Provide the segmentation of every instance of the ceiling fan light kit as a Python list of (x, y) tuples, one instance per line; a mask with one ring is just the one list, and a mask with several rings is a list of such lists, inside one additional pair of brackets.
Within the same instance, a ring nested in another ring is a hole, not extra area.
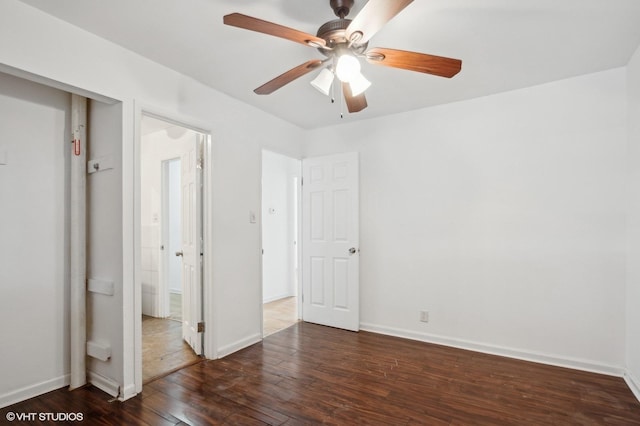
[(336, 76), (343, 82), (350, 82), (357, 77), (360, 73), (361, 67), (360, 63), (356, 57), (348, 53), (344, 53), (338, 57), (336, 65)]
[(372, 64), (379, 65), (450, 78), (461, 71), (461, 60), (420, 53), (377, 47), (369, 49), (368, 43), (372, 36), (394, 17), (410, 4), (414, 0), (369, 0), (353, 20), (345, 19), (354, 4), (354, 0), (329, 0), (330, 5), (338, 19), (331, 20), (320, 26), (316, 36), (277, 24), (237, 13), (224, 16), (223, 20), (224, 24), (262, 33), (282, 38), (315, 48), (327, 58), (323, 60), (312, 60), (291, 69), (254, 90), (259, 95), (269, 94), (291, 82), (314, 70), (327, 61), (332, 60), (333, 66), (322, 69), (311, 85), (322, 93), (328, 95), (335, 78), (340, 80), (346, 104), (349, 112), (354, 113), (362, 110), (368, 106), (364, 93), (372, 84), (361, 73), (360, 57)]
[(326, 96), (329, 96), (332, 84), (333, 84), (334, 76), (333, 72), (328, 68), (324, 68), (318, 75), (314, 80), (312, 80), (310, 84), (316, 89), (322, 93)]
[(359, 72), (349, 83), (351, 90), (352, 96), (357, 96), (363, 93), (370, 87), (372, 83), (368, 80)]

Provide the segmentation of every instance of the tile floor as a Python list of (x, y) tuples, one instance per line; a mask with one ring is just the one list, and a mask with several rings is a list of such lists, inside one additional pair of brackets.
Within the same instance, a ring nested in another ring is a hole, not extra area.
[(263, 335), (264, 337), (286, 328), (294, 324), (298, 321), (297, 308), (297, 297), (288, 297), (267, 303), (263, 304)]
[(200, 361), (201, 358), (197, 356), (189, 346), (182, 338), (182, 322), (169, 319), (157, 318), (148, 316), (143, 316), (142, 325), (142, 333), (143, 383), (147, 383), (155, 378), (160, 377), (176, 370)]

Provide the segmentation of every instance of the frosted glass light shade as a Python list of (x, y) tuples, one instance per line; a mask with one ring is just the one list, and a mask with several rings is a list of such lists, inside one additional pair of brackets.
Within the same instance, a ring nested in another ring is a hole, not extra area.
[(327, 68), (324, 68), (318, 75), (310, 84), (316, 89), (328, 97), (334, 78), (334, 73)]
[(357, 96), (364, 92), (368, 88), (371, 86), (371, 82), (366, 79), (360, 72), (348, 83), (350, 84), (351, 92), (353, 96)]
[(336, 69), (336, 74), (339, 79), (343, 82), (349, 82), (359, 74), (361, 67), (360, 63), (357, 58), (349, 54), (344, 54), (338, 58)]

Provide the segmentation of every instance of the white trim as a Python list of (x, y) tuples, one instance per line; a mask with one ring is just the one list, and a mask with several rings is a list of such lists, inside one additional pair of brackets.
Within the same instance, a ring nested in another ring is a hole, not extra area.
[(65, 374), (65, 375), (21, 388), (22, 389), (15, 390), (0, 396), (0, 409), (43, 394), (70, 385), (70, 374)]
[(134, 122), (135, 108), (134, 101), (130, 99), (122, 102), (122, 207), (122, 308), (122, 370), (115, 372), (116, 377), (120, 377), (122, 389), (137, 384), (136, 380), (135, 345), (136, 341), (141, 338), (141, 288), (139, 284), (141, 264), (140, 253), (136, 251), (136, 247), (140, 247), (140, 236), (135, 234), (136, 226), (136, 220), (133, 214), (139, 204), (137, 197), (137, 183), (140, 175), (135, 162), (138, 145), (134, 143), (137, 130)]
[[(142, 276), (141, 253), (141, 248), (142, 244), (141, 237), (142, 230), (141, 221), (141, 174), (139, 169), (141, 166), (141, 128), (142, 110), (138, 104), (134, 99), (133, 106), (133, 129), (134, 133), (132, 158), (133, 176), (133, 240), (134, 274), (133, 308), (134, 312), (133, 320), (134, 336), (133, 344), (129, 352), (123, 355), (129, 359), (133, 366), (133, 381), (136, 393), (142, 392), (143, 381), (142, 376), (142, 288), (141, 278)], [(127, 297), (125, 292), (123, 299)], [(131, 325), (125, 323), (125, 327)]]
[(640, 381), (636, 376), (627, 369), (624, 373), (624, 379), (630, 389), (636, 398), (640, 403)]
[(114, 397), (118, 397), (120, 392), (120, 385), (113, 380), (105, 377), (95, 372), (89, 371), (87, 374), (89, 383), (90, 383), (108, 394)]
[(258, 333), (249, 337), (235, 342), (229, 345), (227, 345), (218, 349), (219, 358), (222, 358), (235, 352), (245, 348), (261, 341), (263, 337), (262, 338), (262, 333)]
[(367, 323), (360, 323), (361, 330), (430, 343), (495, 355), (527, 361), (568, 368), (612, 376), (623, 377), (624, 373), (624, 368), (589, 361), (575, 358), (564, 357), (492, 345), (461, 339), (452, 338), (436, 335), (397, 328), (383, 326)]
[[(260, 219), (258, 222), (258, 232), (260, 243), (261, 254), (259, 260), (260, 281), (259, 279), (260, 298), (263, 302), (260, 306), (260, 330), (262, 335), (261, 338), (264, 338), (264, 304), (267, 303), (264, 298), (264, 233), (263, 235), (264, 229), (263, 225), (264, 221), (263, 213), (264, 209), (263, 203), (264, 193), (264, 155), (265, 151), (263, 147), (260, 152), (259, 174), (260, 178), (260, 206), (259, 211)], [(226, 356), (226, 354), (220, 356)]]
[(100, 102), (111, 105), (115, 104), (121, 101), (98, 93), (83, 89), (79, 87), (67, 84), (60, 81), (49, 78), (42, 75), (36, 74), (1, 63), (0, 64), (0, 72), (7, 74), (49, 87), (73, 94), (79, 95)]
[(276, 301), (282, 299), (291, 297), (295, 297), (295, 294), (288, 293), (284, 293), (279, 295), (271, 297), (265, 300), (263, 300), (263, 304), (264, 304)]
[(203, 212), (202, 234), (204, 239), (203, 269), (204, 269), (202, 284), (203, 284), (203, 304), (211, 309), (205, 309), (203, 321), (210, 326), (205, 326), (203, 349), (203, 357), (210, 359), (214, 359), (218, 358), (216, 327), (210, 325), (215, 325), (221, 322), (217, 317), (218, 311), (215, 307), (217, 301), (212, 274), (214, 264), (213, 249), (213, 243), (214, 239), (213, 226), (214, 207), (213, 198), (214, 183), (213, 156), (213, 144), (211, 132), (206, 132), (207, 135), (203, 149), (204, 159), (204, 169), (202, 178), (203, 188), (202, 200)]
[(135, 388), (135, 384), (130, 384), (126, 386), (125, 386), (118, 398), (119, 401), (125, 401), (131, 398), (136, 396), (138, 393), (137, 393)]

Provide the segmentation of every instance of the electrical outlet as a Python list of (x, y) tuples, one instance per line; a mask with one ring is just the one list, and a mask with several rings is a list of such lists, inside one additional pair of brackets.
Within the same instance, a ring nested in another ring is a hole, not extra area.
[(429, 312), (427, 311), (420, 311), (420, 321), (423, 322), (429, 322)]

